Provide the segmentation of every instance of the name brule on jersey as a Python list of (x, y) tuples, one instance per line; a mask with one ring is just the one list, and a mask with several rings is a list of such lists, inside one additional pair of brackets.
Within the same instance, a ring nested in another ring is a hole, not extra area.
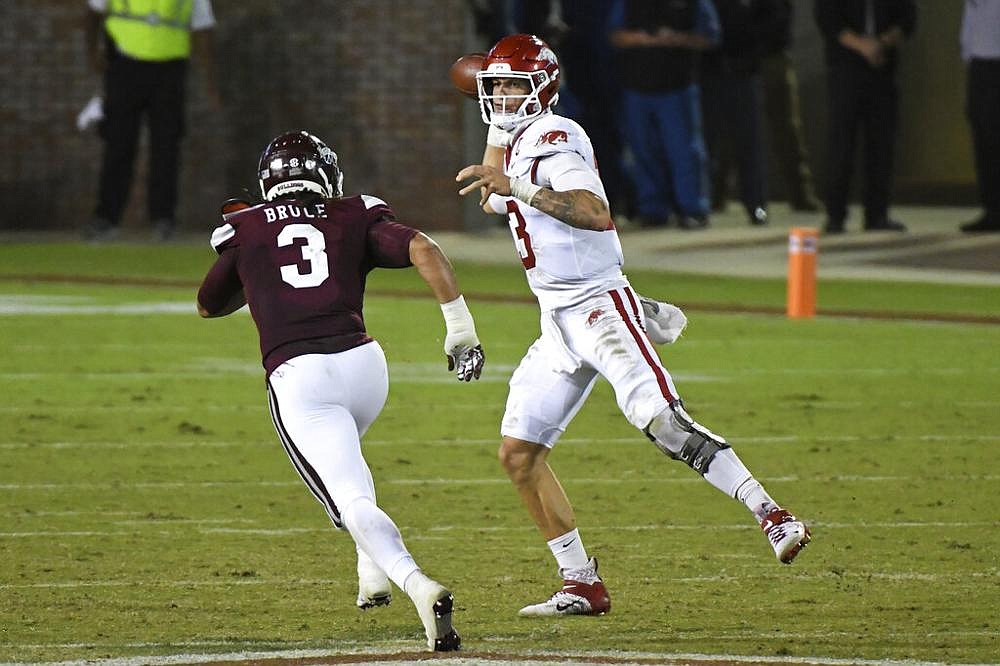
[(314, 219), (319, 218), (326, 219), (327, 216), (324, 203), (318, 203), (308, 206), (300, 206), (292, 204), (282, 204), (265, 208), (264, 211), (267, 223), (294, 218), (310, 218)]

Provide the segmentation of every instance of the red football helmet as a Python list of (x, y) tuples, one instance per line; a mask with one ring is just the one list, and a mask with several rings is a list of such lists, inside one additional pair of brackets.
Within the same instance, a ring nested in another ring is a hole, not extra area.
[[(557, 103), (560, 80), (560, 73), (558, 61), (554, 53), (545, 42), (533, 35), (517, 34), (502, 38), (488, 53), (483, 64), (483, 69), (476, 75), (483, 122), (509, 131), (526, 121), (540, 116)], [(493, 95), (494, 81), (499, 78), (526, 80), (529, 91), (523, 95)]]
[(328, 198), (338, 198), (342, 196), (343, 175), (338, 166), (336, 153), (317, 137), (305, 131), (284, 133), (272, 140), (262, 154), (259, 162), (258, 171), (261, 194), (266, 201), (271, 201), (281, 196), (302, 191), (314, 192)]

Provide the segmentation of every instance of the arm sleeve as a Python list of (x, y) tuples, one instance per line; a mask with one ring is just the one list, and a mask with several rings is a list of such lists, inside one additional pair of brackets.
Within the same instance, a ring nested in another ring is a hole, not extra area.
[(409, 255), (409, 243), (418, 232), (417, 230), (394, 221), (386, 220), (380, 220), (369, 225), (367, 239), (371, 265), (386, 268), (403, 268), (412, 266)]
[(208, 272), (203, 281), (198, 293), (198, 302), (210, 313), (216, 314), (224, 309), (232, 300), (234, 296), (242, 290), (243, 286), (237, 271), (238, 247), (232, 247), (222, 252)]
[(536, 177), (536, 184), (548, 187), (555, 191), (586, 190), (592, 192), (607, 204), (607, 197), (602, 183), (596, 170), (590, 167), (577, 152), (560, 152), (542, 158), (538, 165)]

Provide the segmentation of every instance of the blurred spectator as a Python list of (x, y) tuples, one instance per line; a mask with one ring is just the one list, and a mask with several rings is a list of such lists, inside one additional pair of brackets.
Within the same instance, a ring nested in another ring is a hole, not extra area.
[(476, 33), (486, 42), (491, 45), (495, 43), (505, 36), (518, 31), (514, 26), (514, 20), (513, 0), (467, 0), (473, 19)]
[(702, 107), (710, 167), (714, 208), (723, 208), (727, 195), (729, 174), (734, 165), (739, 176), (740, 196), (749, 222), (753, 225), (767, 224), (767, 182), (762, 123), (762, 86), (760, 72), (761, 53), (764, 36), (781, 30), (786, 15), (779, 0), (714, 0), (723, 39), (718, 47), (706, 52), (702, 61)]
[(104, 75), (104, 116), (101, 132), (105, 145), (100, 175), (97, 205), (92, 218), (83, 231), (85, 239), (95, 241), (110, 240), (118, 237), (120, 221), (130, 193), (141, 124), (144, 115), (149, 125), (150, 149), (148, 176), (148, 213), (158, 240), (168, 240), (175, 231), (180, 152), (184, 123), (186, 77), (192, 46), (206, 66), (205, 82), (214, 107), (221, 108), (214, 72), (210, 36), (215, 20), (210, 0), (180, 0), (170, 3), (147, 0), (88, 0), (85, 35), (88, 59), (93, 70)]
[(698, 54), (717, 45), (720, 38), (718, 16), (710, 0), (678, 0), (667, 3), (650, 0), (615, 0), (609, 19), (611, 44), (618, 48), (622, 66), (623, 105), (622, 120), (625, 138), (634, 160), (631, 176), (635, 187), (637, 221), (644, 226), (666, 225), (672, 210), (677, 213), (679, 226), (683, 229), (701, 229), (709, 224), (709, 192), (707, 158), (701, 126), (700, 90), (696, 79)]
[(608, 20), (613, 0), (517, 0), (512, 4), (516, 32), (538, 35), (560, 54), (561, 81), (558, 108), (559, 113), (580, 123), (590, 136), (612, 212), (631, 215), (633, 207), (630, 186), (625, 177), (622, 164), (622, 139), (618, 121), (621, 92), (614, 60), (614, 52), (608, 40)]
[(776, 163), (782, 174), (787, 191), (788, 203), (793, 210), (811, 212), (819, 211), (820, 204), (816, 196), (814, 181), (804, 137), (798, 86), (798, 78), (791, 55), (793, 10), (792, 0), (776, 0), (776, 7), (781, 13), (782, 21), (773, 30), (761, 35), (760, 43), (762, 51), (761, 72), (763, 84), (764, 116), (769, 128), (770, 147)]
[(896, 78), (898, 45), (913, 32), (916, 20), (915, 0), (815, 0), (815, 17), (825, 42), (828, 73), (828, 184), (826, 196), (827, 219), (825, 233), (843, 233), (847, 216), (847, 204), (851, 177), (854, 167), (855, 144), (858, 133), (863, 133), (864, 170), (863, 206), (864, 210), (864, 229), (868, 231), (905, 231), (906, 227), (888, 216), (898, 109)]
[(967, 110), (972, 136), (978, 186), (984, 211), (979, 219), (961, 226), (963, 232), (1000, 232), (1000, 0), (966, 0), (961, 29), (961, 46), (963, 59), (967, 64)]

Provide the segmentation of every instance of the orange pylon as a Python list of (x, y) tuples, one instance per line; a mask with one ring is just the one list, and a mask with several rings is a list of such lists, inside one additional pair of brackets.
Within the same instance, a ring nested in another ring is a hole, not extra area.
[(816, 272), (818, 248), (818, 229), (806, 227), (792, 227), (789, 233), (787, 295), (787, 317), (792, 318), (805, 318), (814, 317), (816, 310)]

